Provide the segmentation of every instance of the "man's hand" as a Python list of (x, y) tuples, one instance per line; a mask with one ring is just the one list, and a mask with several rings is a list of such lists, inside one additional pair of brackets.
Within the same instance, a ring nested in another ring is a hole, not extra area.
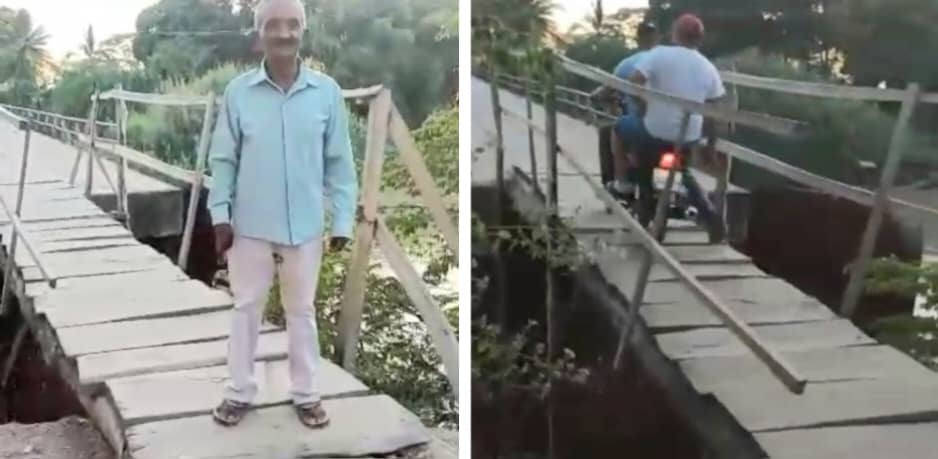
[(344, 237), (331, 237), (329, 244), (329, 250), (332, 252), (337, 252), (343, 250), (347, 246), (351, 239)]
[(230, 224), (225, 223), (223, 224), (214, 225), (214, 230), (215, 250), (216, 254), (219, 259), (223, 258), (225, 254), (231, 247), (233, 243), (233, 231)]

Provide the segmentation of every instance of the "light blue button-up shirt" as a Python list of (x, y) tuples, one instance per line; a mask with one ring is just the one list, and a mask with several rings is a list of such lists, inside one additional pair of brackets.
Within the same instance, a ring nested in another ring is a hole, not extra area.
[[(649, 50), (638, 50), (638, 51), (622, 60), (614, 69), (613, 74), (619, 78), (628, 81), (634, 72), (639, 61), (648, 54)], [(625, 97), (622, 107), (629, 114), (637, 114), (639, 109), (638, 104), (634, 101), (633, 97), (623, 93)]]
[(339, 85), (330, 77), (302, 66), (293, 87), (285, 92), (272, 81), (263, 66), (234, 78), (227, 86), (211, 144), (210, 161), (213, 182), (208, 204), (214, 224), (231, 223), (235, 234), (291, 246), (300, 245), (324, 234), (325, 204), (331, 201), (331, 235), (351, 238), (356, 214), (358, 186), (348, 129), (346, 108)]

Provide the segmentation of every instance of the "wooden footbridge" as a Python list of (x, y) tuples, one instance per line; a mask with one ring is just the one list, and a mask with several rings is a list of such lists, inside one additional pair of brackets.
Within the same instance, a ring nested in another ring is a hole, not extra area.
[[(456, 457), (455, 435), (425, 429), (417, 417), (387, 395), (373, 392), (353, 375), (372, 245), (377, 247), (414, 302), (440, 354), (454, 393), (458, 393), (457, 337), (378, 211), (382, 162), (386, 143), (393, 140), (443, 235), (458, 254), (455, 227), (388, 90), (376, 87), (344, 92), (349, 102), (367, 106), (369, 121), (360, 218), (345, 290), (339, 327), (340, 367), (324, 357), (319, 375), (321, 394), (333, 422), (323, 430), (313, 431), (301, 426), (290, 407), (286, 331), (265, 324), (258, 345), (256, 367), (259, 389), (255, 408), (237, 428), (220, 428), (209, 414), (222, 395), (232, 301), (228, 293), (187, 277), (185, 270), (193, 232), (203, 186), (212, 185), (204, 170), (216, 105), (214, 97), (185, 97), (127, 92), (118, 88), (94, 97), (89, 119), (79, 119), (17, 107), (0, 107), (0, 242), (0, 263), (5, 268), (0, 320), (10, 320), (17, 307), (23, 320), (9, 358), (0, 364), (0, 384), (5, 384), (25, 336), (31, 333), (40, 345), (46, 362), (54, 367), (79, 397), (91, 418), (120, 457), (147, 459), (243, 457), (260, 459), (344, 457)], [(127, 103), (206, 107), (196, 171), (171, 166), (126, 146)], [(175, 261), (136, 240), (140, 237), (161, 237), (182, 235), (182, 248)], [(116, 123), (99, 122), (96, 114), (104, 100), (116, 101)]]
[[(791, 285), (760, 270), (752, 261), (725, 243), (711, 244), (705, 231), (688, 222), (670, 220), (662, 245), (654, 237), (664, 219), (659, 217), (648, 232), (617, 204), (600, 183), (599, 128), (611, 124), (612, 118), (592, 104), (588, 94), (546, 82), (534, 82), (488, 69), (472, 80), (473, 182), (486, 187), (501, 182), (517, 208), (536, 225), (556, 213), (623, 306), (609, 313), (621, 336), (615, 353), (617, 365), (622, 351), (631, 347), (645, 367), (663, 382), (676, 406), (711, 455), (706, 457), (813, 459), (841, 457), (917, 459), (934, 456), (933, 438), (938, 429), (937, 375), (908, 356), (865, 335), (849, 319), (862, 289), (862, 279), (887, 205), (935, 215), (937, 211), (888, 198), (913, 105), (935, 101), (935, 96), (921, 94), (914, 84), (906, 91), (821, 85), (769, 79), (729, 72), (724, 73), (726, 83), (808, 96), (903, 102), (880, 189), (874, 193), (812, 174), (720, 138), (715, 149), (733, 160), (760, 166), (798, 184), (873, 207), (849, 289), (841, 316)], [(630, 84), (603, 71), (556, 55), (556, 68), (633, 95), (674, 103), (689, 112), (782, 134), (810, 127), (794, 121), (740, 111), (731, 105), (705, 106)], [(727, 166), (712, 177), (697, 172), (704, 189), (716, 191), (718, 204), (745, 198), (746, 192), (727, 183)], [(544, 106), (525, 96), (538, 93)]]

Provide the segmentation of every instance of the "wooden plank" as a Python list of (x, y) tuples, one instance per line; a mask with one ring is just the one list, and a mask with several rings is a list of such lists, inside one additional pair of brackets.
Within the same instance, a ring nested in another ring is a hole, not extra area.
[[(78, 219), (90, 217), (99, 217), (105, 215), (101, 210), (89, 202), (82, 202), (77, 205), (70, 203), (55, 202), (46, 204), (42, 206), (30, 207), (24, 207), (23, 215), (20, 220), (27, 223), (37, 221), (43, 221), (69, 219)], [(5, 223), (9, 221), (5, 216), (0, 216), (0, 222)]]
[[(782, 303), (768, 304), (757, 304), (736, 300), (725, 301), (730, 308), (743, 320), (750, 325), (764, 325), (832, 320), (836, 317), (827, 307), (819, 303), (806, 302), (799, 304), (786, 304)], [(648, 328), (655, 332), (670, 331), (709, 327), (717, 327), (722, 325), (721, 321), (709, 311), (698, 304), (676, 303), (663, 304), (659, 303), (642, 306), (641, 314)]]
[[(750, 263), (739, 264), (711, 263), (707, 264), (698, 263), (685, 265), (686, 272), (701, 281), (736, 279), (765, 278), (771, 277)], [(607, 279), (623, 279), (634, 278), (639, 272), (639, 264), (640, 258), (637, 252), (627, 258), (622, 257), (621, 253), (610, 252), (602, 255), (598, 255), (595, 261)], [(681, 280), (670, 269), (660, 264), (655, 264), (652, 268), (648, 280), (652, 282), (678, 282)]]
[[(87, 277), (123, 273), (150, 271), (165, 269), (167, 265), (172, 265), (167, 259), (153, 259), (104, 261), (96, 260), (92, 261), (64, 263), (50, 263), (49, 267), (56, 273), (57, 280), (72, 277)], [(27, 266), (22, 268), (22, 278), (26, 283), (42, 280), (43, 276), (35, 266)], [(76, 254), (81, 254), (81, 252), (60, 252), (53, 255)]]
[[(632, 256), (629, 251), (635, 251), (641, 243), (641, 237), (629, 231), (620, 231), (613, 234), (594, 233), (576, 231), (575, 234), (582, 247), (587, 250), (599, 254), (614, 251), (620, 252), (624, 256)], [(702, 231), (676, 231), (667, 233), (663, 246), (668, 249), (676, 247), (695, 247), (710, 246), (708, 235)]]
[[(159, 285), (166, 285), (176, 282), (190, 280), (187, 276), (174, 265), (168, 264), (165, 268), (143, 272), (133, 272), (74, 278), (62, 279), (57, 285), (55, 291), (77, 290), (94, 290), (104, 295), (115, 290), (115, 285), (120, 285), (122, 289), (130, 290)], [(42, 284), (27, 284), (26, 295), (31, 298), (36, 298), (50, 293), (50, 289), (42, 288)]]
[[(40, 233), (47, 231), (88, 228), (105, 227), (120, 225), (117, 221), (105, 215), (99, 215), (86, 218), (54, 220), (39, 222), (25, 222), (26, 229), (31, 232)], [(0, 223), (0, 227), (9, 227), (9, 222)]]
[(34, 307), (37, 312), (44, 313), (54, 327), (59, 328), (87, 325), (126, 320), (141, 320), (225, 310), (232, 306), (232, 298), (225, 292), (210, 288), (198, 280), (169, 283), (142, 285), (132, 289), (122, 286), (109, 290), (69, 290), (53, 291), (35, 300)]
[[(90, 252), (63, 252), (47, 254), (43, 257), (44, 263), (57, 272), (60, 277), (83, 277), (113, 273), (148, 270), (171, 264), (169, 259), (147, 246), (139, 245), (134, 246), (103, 248)], [(32, 279), (28, 274), (34, 267), (32, 260), (22, 258), (18, 255), (17, 262), (24, 271), (23, 277), (28, 281)]]
[(442, 194), (436, 184), (423, 159), (423, 155), (418, 149), (409, 129), (396, 107), (392, 104), (390, 108), (391, 112), (389, 124), (390, 136), (399, 150), (400, 157), (407, 168), (434, 222), (443, 235), (448, 245), (454, 254), (459, 254), (458, 233), (457, 229), (445, 207)]
[(747, 256), (739, 252), (727, 245), (708, 245), (706, 246), (674, 246), (668, 247), (668, 251), (680, 262), (686, 265), (691, 264), (706, 263), (710, 264), (717, 263), (751, 263), (751, 259)]
[[(225, 384), (229, 376), (227, 366), (223, 365), (197, 369), (153, 374), (108, 380), (107, 384), (121, 410), (122, 417), (127, 426), (149, 422), (210, 414), (223, 395)], [(255, 375), (259, 390), (253, 404), (258, 408), (290, 403), (290, 376), (288, 359), (255, 362)], [(367, 394), (368, 389), (363, 383), (327, 360), (322, 359), (316, 373), (317, 388), (321, 396), (325, 399)]]
[(458, 397), (459, 391), (459, 372), (458, 343), (451, 325), (425, 285), (420, 275), (415, 269), (407, 258), (405, 253), (388, 228), (383, 220), (379, 217), (376, 237), (385, 259), (400, 281), (407, 294), (418, 310), (421, 318), (425, 325), (436, 350), (440, 356), (453, 393)]
[(138, 246), (140, 243), (131, 237), (125, 238), (111, 238), (101, 239), (61, 241), (47, 242), (37, 244), (41, 251), (48, 254), (60, 252), (92, 252), (96, 250), (113, 248)]
[[(87, 240), (127, 237), (132, 237), (132, 235), (127, 229), (117, 223), (105, 226), (59, 229), (53, 229), (42, 231), (35, 231), (29, 230), (27, 225), (27, 231), (34, 236), (37, 242), (52, 241)], [(8, 237), (9, 230), (3, 229), (4, 238)]]
[(902, 422), (922, 422), (938, 420), (938, 401), (934, 396), (938, 388), (938, 381), (932, 378), (927, 381), (906, 381), (902, 383), (892, 380), (867, 380), (810, 384), (802, 395), (789, 394), (777, 384), (764, 384), (748, 386), (718, 387), (713, 393), (741, 425), (752, 433), (824, 426), (872, 424)]
[[(743, 301), (755, 304), (787, 304), (797, 306), (805, 304), (816, 305), (817, 301), (781, 279), (773, 278), (764, 279), (750, 279), (743, 282), (732, 280), (704, 281), (703, 285), (724, 301)], [(664, 283), (649, 285), (645, 298), (645, 304), (663, 303), (698, 304), (699, 300), (688, 289)]]
[[(72, 357), (101, 352), (125, 350), (190, 342), (217, 340), (227, 337), (230, 331), (231, 316), (228, 310), (194, 315), (146, 320), (109, 323), (58, 329), (58, 336), (64, 353), (68, 356)], [(263, 324), (262, 331), (273, 331), (275, 327), (269, 324)]]
[(892, 458), (897, 459), (916, 459), (933, 457), (935, 453), (935, 437), (938, 432), (938, 423), (922, 423), (916, 424), (878, 425), (822, 428), (818, 429), (802, 429), (778, 432), (755, 434), (756, 439), (772, 459), (829, 459), (833, 458), (872, 459)]
[(129, 447), (135, 459), (161, 459), (172, 458), (203, 459), (229, 457), (248, 459), (290, 458), (383, 456), (410, 446), (425, 444), (431, 439), (416, 417), (386, 395), (325, 400), (324, 407), (331, 417), (331, 424), (323, 430), (311, 430), (299, 423), (292, 408), (285, 406), (266, 408), (250, 412), (236, 429), (219, 426), (206, 415), (144, 424), (132, 427), (127, 432)]
[[(823, 348), (783, 353), (808, 378), (809, 384), (864, 380), (892, 380), (899, 387), (910, 381), (933, 381), (936, 374), (911, 358), (889, 346), (881, 345)], [(700, 393), (712, 393), (717, 387), (752, 386), (775, 384), (770, 374), (751, 355), (705, 357), (682, 360), (679, 364), (682, 371)]]
[[(203, 342), (162, 346), (85, 355), (78, 357), (77, 362), (82, 384), (89, 384), (115, 378), (222, 365), (227, 362), (227, 339), (217, 339)], [(287, 354), (287, 334), (281, 331), (260, 334), (255, 360), (268, 360), (285, 358)]]
[[(807, 350), (812, 349), (876, 344), (874, 340), (868, 337), (846, 320), (838, 319), (829, 321), (809, 322), (793, 324), (756, 326), (752, 327), (756, 335), (777, 352)], [(736, 337), (725, 328), (706, 328), (687, 331), (658, 334), (655, 338), (663, 353), (670, 358), (676, 360), (714, 356), (732, 356), (745, 354), (749, 352)]]

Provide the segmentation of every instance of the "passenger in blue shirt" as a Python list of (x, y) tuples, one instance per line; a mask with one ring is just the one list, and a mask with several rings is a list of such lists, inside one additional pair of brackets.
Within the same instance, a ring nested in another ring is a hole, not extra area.
[(322, 406), (317, 375), (321, 358), (313, 305), (326, 234), (325, 215), (327, 201), (331, 206), (330, 250), (341, 250), (351, 239), (357, 206), (357, 182), (343, 96), (339, 85), (330, 77), (302, 66), (297, 55), (307, 20), (301, 0), (262, 0), (255, 10), (255, 25), (265, 56), (262, 65), (231, 80), (225, 91), (211, 144), (210, 163), (213, 181), (209, 196), (209, 207), (215, 228), (216, 252), (228, 259), (229, 278), (234, 301), (228, 348), (228, 381), (222, 403), (213, 410), (214, 420), (228, 427), (240, 423), (257, 393), (254, 367), (262, 313), (275, 273), (279, 269), (280, 292), (286, 315), (291, 396), (299, 421), (311, 428), (326, 426), (329, 420)]
[[(660, 37), (657, 28), (652, 22), (643, 22), (638, 26), (637, 37), (638, 51), (623, 59), (612, 72), (617, 78), (628, 81), (636, 69), (636, 65), (653, 49), (660, 43)], [(620, 141), (613, 132), (611, 136), (614, 174), (615, 180), (607, 184), (607, 188), (617, 197), (623, 197), (630, 192), (633, 188), (627, 178), (630, 162), (634, 163), (635, 159), (628, 156)], [(620, 95), (622, 112), (619, 118), (628, 117), (627, 119), (640, 118), (644, 109), (644, 102), (640, 99), (622, 93)], [(603, 97), (613, 90), (606, 86), (602, 86), (593, 92), (594, 97)]]

